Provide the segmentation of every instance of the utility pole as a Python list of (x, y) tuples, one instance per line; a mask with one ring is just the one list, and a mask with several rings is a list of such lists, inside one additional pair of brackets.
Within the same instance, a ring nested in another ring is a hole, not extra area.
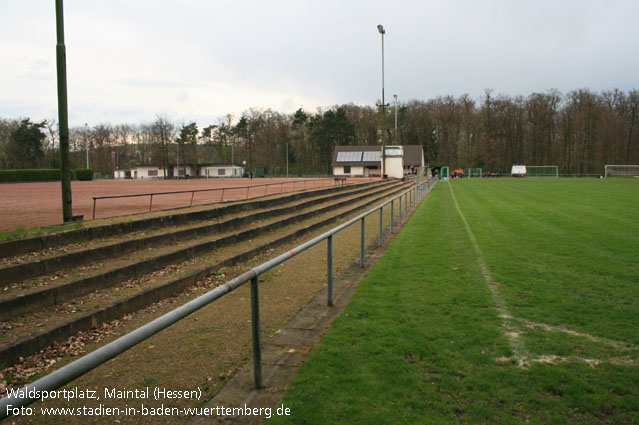
[(56, 0), (56, 26), (57, 38), (56, 51), (57, 73), (58, 113), (61, 168), (61, 184), (62, 200), (63, 222), (69, 222), (73, 220), (72, 209), (71, 180), (69, 161), (69, 143), (68, 120), (67, 92), (66, 69), (66, 55), (64, 39), (63, 0)]

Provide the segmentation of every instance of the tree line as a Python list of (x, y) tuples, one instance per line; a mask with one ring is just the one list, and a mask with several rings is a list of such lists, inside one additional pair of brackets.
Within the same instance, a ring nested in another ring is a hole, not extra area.
[[(601, 174), (605, 164), (639, 164), (639, 90), (624, 92), (618, 89), (596, 93), (586, 88), (562, 94), (556, 90), (522, 96), (496, 95), (489, 89), (477, 100), (468, 95), (439, 97), (427, 101), (413, 100), (382, 111), (374, 107), (348, 104), (311, 112), (300, 109), (289, 115), (266, 109), (251, 108), (236, 120), (231, 114), (218, 118), (216, 122), (200, 129), (195, 122), (177, 123), (166, 116), (158, 115), (153, 122), (136, 124), (99, 124), (93, 127), (83, 126), (70, 128), (71, 168), (84, 168), (88, 165), (94, 172), (107, 175), (139, 165), (226, 164), (245, 165), (247, 171), (262, 168), (270, 175), (283, 175), (288, 170), (290, 175), (330, 174), (332, 156), (335, 145), (378, 145), (382, 144), (423, 145), (426, 163), (432, 166), (446, 165), (456, 168), (480, 167), (486, 171), (509, 170), (512, 164), (541, 165), (558, 165), (561, 174)], [(0, 119), (0, 168), (59, 168), (57, 124), (54, 120)], [(396, 113), (398, 126), (394, 128)]]

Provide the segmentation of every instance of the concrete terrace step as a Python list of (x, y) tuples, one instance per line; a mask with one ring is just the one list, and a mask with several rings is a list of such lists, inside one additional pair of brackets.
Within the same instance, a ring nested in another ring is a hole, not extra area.
[[(136, 238), (90, 249), (85, 249), (78, 251), (53, 256), (41, 259), (3, 267), (0, 268), (0, 286), (56, 272), (63, 269), (122, 255), (141, 249), (170, 243), (188, 238), (222, 232), (227, 229), (242, 225), (261, 218), (284, 214), (291, 211), (331, 199), (335, 199), (370, 189), (370, 185), (350, 191), (341, 191), (333, 194), (329, 193), (325, 196), (290, 207), (283, 207), (255, 213), (240, 217), (236, 217), (222, 222), (189, 228), (183, 230)], [(222, 211), (215, 211), (217, 215)], [(211, 219), (210, 214), (206, 219)], [(227, 211), (224, 215), (230, 215)]]
[(282, 196), (270, 195), (245, 201), (231, 201), (225, 205), (203, 209), (199, 206), (197, 211), (174, 213), (168, 213), (157, 216), (144, 218), (133, 218), (127, 221), (101, 225), (92, 225), (87, 227), (48, 234), (39, 236), (0, 242), (0, 258), (4, 258), (44, 249), (51, 247), (83, 241), (88, 241), (132, 232), (182, 224), (195, 221), (207, 220), (218, 216), (272, 206), (325, 193), (351, 189), (355, 186), (361, 187), (379, 185), (379, 180), (352, 185), (338, 186), (298, 192)]
[[(215, 264), (196, 271), (188, 275), (169, 282), (143, 291), (98, 310), (87, 313), (82, 316), (34, 335), (26, 337), (0, 348), (0, 363), (11, 364), (21, 357), (25, 357), (34, 352), (47, 346), (55, 341), (61, 341), (81, 330), (89, 329), (105, 321), (113, 320), (145, 307), (159, 300), (176, 294), (207, 276), (212, 271), (226, 265), (234, 264), (247, 259), (267, 249), (287, 242), (308, 232), (371, 204), (386, 196), (391, 192), (395, 193), (405, 188), (404, 185), (398, 185), (374, 197), (370, 197), (365, 203), (347, 211), (296, 230), (284, 236), (240, 254), (229, 257)], [(325, 210), (330, 208), (325, 206)]]

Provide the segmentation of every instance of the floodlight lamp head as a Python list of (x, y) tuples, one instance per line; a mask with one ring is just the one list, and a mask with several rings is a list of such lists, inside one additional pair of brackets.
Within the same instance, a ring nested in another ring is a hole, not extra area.
[(380, 34), (385, 34), (385, 30), (383, 26), (384, 25), (379, 24), (378, 26), (377, 24), (377, 28)]

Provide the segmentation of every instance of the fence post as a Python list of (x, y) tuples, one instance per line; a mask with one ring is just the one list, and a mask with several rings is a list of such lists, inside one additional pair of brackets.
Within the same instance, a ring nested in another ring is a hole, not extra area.
[(222, 202), (224, 198), (224, 194), (225, 188), (222, 188), (221, 195), (220, 203), (221, 202)]
[(151, 194), (150, 197), (150, 203), (149, 212), (153, 211), (152, 210), (152, 204), (153, 198), (153, 194)]
[(327, 302), (328, 306), (333, 306), (333, 291), (332, 260), (332, 250), (333, 252), (332, 243), (332, 234), (327, 239), (327, 288), (328, 298)]
[(252, 331), (253, 355), (254, 380), (255, 388), (262, 389), (261, 347), (260, 322), (259, 307), (258, 276), (254, 276), (251, 280), (250, 290), (251, 298)]
[(365, 219), (363, 216), (361, 219), (361, 224), (360, 245), (360, 267), (363, 268), (364, 266), (365, 243), (364, 239), (365, 229)]
[(95, 219), (96, 205), (96, 201), (97, 201), (95, 197), (93, 199), (94, 203), (93, 201), (93, 219)]
[(192, 195), (190, 203), (190, 206), (194, 205), (193, 204), (193, 200), (195, 191), (192, 191)]
[(398, 216), (399, 220), (400, 225), (403, 217), (402, 214), (402, 198), (400, 194), (398, 201), (399, 207), (399, 214)]

